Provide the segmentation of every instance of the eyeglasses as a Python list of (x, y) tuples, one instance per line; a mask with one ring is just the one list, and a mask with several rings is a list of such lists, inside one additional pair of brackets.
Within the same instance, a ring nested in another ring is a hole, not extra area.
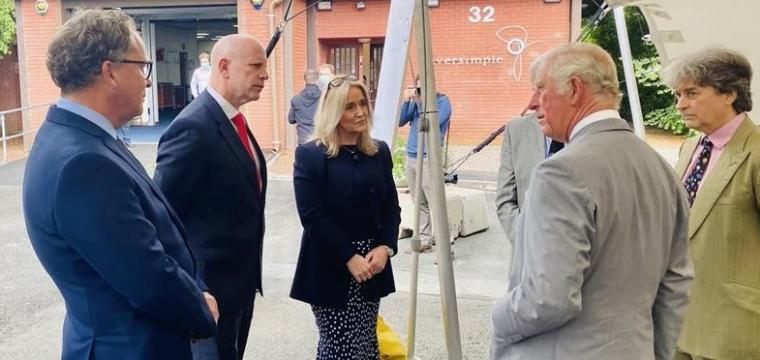
[(328, 91), (333, 88), (339, 87), (344, 84), (343, 83), (347, 81), (352, 82), (357, 80), (357, 78), (353, 75), (348, 74), (350, 75), (345, 75), (337, 77), (332, 80), (328, 83), (327, 91)]
[(147, 80), (149, 79), (152, 72), (153, 61), (149, 61), (129, 60), (122, 60), (120, 61), (116, 61), (114, 62), (120, 63), (139, 64), (143, 65), (142, 69), (141, 70), (145, 76), (146, 81)]

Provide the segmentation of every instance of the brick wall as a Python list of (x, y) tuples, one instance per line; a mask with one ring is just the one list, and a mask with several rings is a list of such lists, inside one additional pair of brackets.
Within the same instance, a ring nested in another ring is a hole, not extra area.
[[(55, 33), (62, 23), (61, 7), (60, 0), (48, 0), (49, 10), (46, 15), (38, 15), (34, 9), (35, 0), (22, 0), (18, 11), (20, 15), (21, 29), (18, 34), (18, 41), (24, 44), (19, 48), (24, 50), (19, 55), (21, 69), (24, 73), (25, 81), (22, 81), (21, 97), (23, 106), (30, 106), (55, 101), (60, 95), (59, 89), (53, 82), (48, 72), (45, 64), (48, 45)], [(47, 113), (47, 107), (39, 107), (25, 113), (28, 130), (38, 129)], [(25, 147), (30, 147), (32, 140), (32, 136), (25, 140)]]
[[(241, 110), (246, 117), (253, 132), (262, 148), (275, 148), (275, 128), (273, 124), (273, 111), (272, 107), (273, 97), (273, 81), (277, 86), (277, 114), (280, 125), (284, 116), (282, 99), (283, 95), (282, 56), (282, 39), (270, 58), (267, 68), (270, 78), (261, 94), (260, 99), (243, 106)], [(254, 10), (248, 0), (238, 0), (238, 32), (255, 36), (266, 46), (270, 38), (268, 15), (270, 2), (265, 2), (265, 7), (258, 11)], [(276, 7), (274, 13), (275, 25), (282, 20), (282, 7)], [(280, 126), (279, 133), (279, 143), (284, 145), (284, 127)], [(276, 63), (271, 62), (272, 57), (276, 58)]]
[[(431, 28), (434, 59), (446, 60), (455, 64), (441, 63), (434, 65), (438, 90), (448, 95), (452, 103), (453, 112), (450, 139), (452, 143), (472, 144), (478, 142), (509, 119), (520, 113), (527, 104), (530, 94), (529, 67), (533, 60), (541, 53), (557, 45), (568, 42), (570, 29), (570, 1), (566, 0), (556, 4), (546, 4), (540, 0), (505, 0), (479, 1), (441, 0), (439, 7), (431, 9)], [(389, 0), (368, 0), (364, 10), (356, 10), (355, 1), (334, 1), (332, 11), (317, 11), (317, 35), (320, 42), (320, 62), (327, 61), (327, 44), (334, 39), (344, 40), (363, 37), (384, 38)], [(527, 42), (519, 58), (507, 52), (507, 43), (497, 37), (498, 31), (505, 40), (519, 39)], [(501, 59), (501, 64), (457, 64), (461, 58), (471, 58), (487, 57), (493, 60)], [(408, 84), (413, 83), (411, 74), (420, 72), (416, 57), (416, 46), (413, 42), (409, 49), (413, 64), (407, 75)], [(472, 6), (478, 6), (481, 22), (470, 22), (470, 17), (476, 18)], [(512, 68), (516, 61), (519, 77), (518, 81)], [(503, 29), (508, 26), (518, 26), (527, 30), (527, 36), (520, 28)], [(401, 129), (400, 134), (406, 136), (406, 129)], [(484, 8), (489, 5), (493, 7), (493, 11)], [(486, 16), (493, 21), (485, 22)]]
[[(440, 0), (440, 7), (430, 9), (434, 58), (441, 61), (435, 67), (438, 89), (450, 97), (453, 108), (450, 142), (464, 144), (474, 144), (512, 117), (520, 113), (528, 102), (530, 93), (529, 66), (536, 56), (550, 48), (568, 41), (570, 30), (570, 0), (564, 0), (557, 4), (546, 4), (541, 0), (494, 0), (488, 1)], [(61, 22), (60, 0), (49, 0), (50, 12), (42, 17), (34, 12), (34, 0), (22, 0), (20, 9), (22, 28), (19, 41), (24, 41), (21, 69), (26, 69), (26, 77), (22, 84), (22, 104), (27, 105), (53, 101), (58, 97), (59, 92), (50, 79), (44, 63), (48, 43)], [(372, 38), (374, 42), (383, 42), (390, 0), (366, 0), (366, 9), (356, 10), (356, 0), (333, 0), (333, 11), (316, 11), (318, 63), (326, 62), (328, 44), (358, 42), (358, 38)], [(262, 147), (269, 148), (285, 145), (287, 105), (290, 99), (285, 99), (283, 49), (285, 43), (281, 39), (268, 65), (270, 79), (259, 100), (244, 106), (243, 110)], [(248, 0), (238, 0), (238, 32), (255, 36), (266, 45), (270, 37), (268, 10), (274, 0), (267, 2), (263, 10), (255, 11)], [(302, 74), (306, 67), (306, 15), (302, 14), (291, 22), (293, 57), (287, 60), (293, 69), (292, 80), (293, 93), (297, 93), (303, 86)], [(527, 40), (528, 45), (518, 58), (508, 53), (506, 43), (497, 37), (499, 30), (506, 40), (514, 39)], [(46, 110), (40, 109), (30, 113), (30, 127), (38, 128)], [(460, 64), (475, 58), (501, 59), (499, 64)], [(481, 11), (481, 21), (488, 15), (492, 22), (470, 22), (474, 6)], [(291, 15), (304, 8), (306, 0), (294, 1)], [(275, 24), (282, 20), (283, 7), (278, 5), (275, 9)], [(410, 47), (414, 73), (420, 72), (414, 54), (416, 47)], [(518, 80), (512, 68), (516, 60), (522, 73)], [(519, 26), (527, 30), (527, 37), (519, 29), (505, 30), (506, 26)], [(272, 107), (274, 89), (277, 108)]]
[[(0, 74), (4, 74), (0, 78), (0, 111), (5, 111), (21, 107), (18, 58), (17, 50), (16, 46), (12, 46), (9, 53), (4, 56), (0, 61)], [(6, 132), (8, 136), (21, 132), (22, 128), (21, 116), (20, 112), (17, 112), (5, 115)], [(3, 136), (0, 133), (0, 138)]]

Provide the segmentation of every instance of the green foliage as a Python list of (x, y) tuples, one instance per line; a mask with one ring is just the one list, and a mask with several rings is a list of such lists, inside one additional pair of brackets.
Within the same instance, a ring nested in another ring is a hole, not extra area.
[[(638, 83), (639, 96), (645, 125), (656, 127), (677, 135), (686, 135), (689, 131), (684, 124), (674, 104), (674, 93), (660, 80), (661, 67), (655, 47), (649, 42), (643, 40), (644, 35), (648, 34), (649, 30), (643, 14), (636, 7), (629, 7), (624, 10), (634, 66), (634, 70)], [(608, 51), (615, 61), (622, 91), (624, 95), (621, 105), (620, 115), (626, 119), (631, 119), (630, 106), (624, 82), (625, 77), (623, 71), (617, 34), (613, 15), (609, 14), (592, 30), (584, 41), (596, 44)]]
[[(675, 96), (673, 91), (668, 87), (662, 83), (660, 75), (662, 72), (662, 67), (657, 56), (633, 60), (635, 74), (641, 91), (658, 95), (652, 98), (653, 103), (648, 105), (647, 111), (644, 111), (644, 124), (648, 126), (653, 126), (677, 135), (685, 135), (689, 133), (689, 129), (685, 125), (680, 114), (677, 110), (674, 102)], [(642, 108), (645, 107), (642, 100)]]
[[(632, 119), (628, 97), (624, 81), (625, 77), (622, 65), (617, 33), (613, 14), (610, 12), (598, 25), (590, 31), (584, 42), (594, 43), (605, 49), (612, 57), (615, 62), (621, 89), (624, 95), (621, 103), (620, 114), (625, 119)], [(657, 57), (656, 50), (652, 44), (643, 40), (643, 36), (649, 34), (648, 26), (643, 15), (636, 7), (627, 7), (625, 10), (625, 15), (631, 52), (634, 59)], [(659, 103), (657, 94), (640, 88), (639, 91), (640, 102), (642, 105), (642, 112), (645, 113), (659, 107), (655, 104)]]
[(15, 43), (15, 31), (16, 31), (14, 15), (15, 5), (13, 0), (0, 0), (0, 58), (1, 58), (8, 54), (13, 43)]
[(395, 142), (395, 147), (392, 152), (393, 169), (392, 170), (393, 176), (396, 183), (399, 186), (406, 183), (405, 176), (405, 162), (406, 148), (405, 150), (406, 143), (404, 139), (398, 136)]

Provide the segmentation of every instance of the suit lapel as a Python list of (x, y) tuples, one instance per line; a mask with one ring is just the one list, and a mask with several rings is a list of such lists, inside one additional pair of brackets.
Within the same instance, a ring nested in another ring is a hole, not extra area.
[(683, 179), (693, 156), (699, 142), (699, 137), (693, 137), (695, 138), (688, 139), (682, 146), (679, 157), (675, 167), (676, 174), (679, 176), (679, 179)]
[[(222, 137), (235, 155), (236, 158), (243, 168), (250, 185), (253, 187), (255, 192), (260, 195), (260, 192), (255, 173), (256, 169), (255, 164), (243, 146), (237, 133), (232, 124), (216, 101), (208, 95), (207, 103), (215, 120), (218, 124), (219, 131)], [(262, 159), (263, 156), (255, 140), (253, 140), (255, 151), (255, 155)], [(265, 184), (264, 177), (264, 172), (262, 169), (262, 182)], [(266, 164), (262, 161), (260, 163), (262, 168)], [(257, 196), (257, 200), (260, 200), (261, 196)], [(249, 132), (249, 136), (253, 137)]]
[[(256, 156), (258, 160), (259, 168), (262, 184), (261, 183), (260, 195), (262, 198), (262, 202), (266, 193), (267, 183), (267, 173), (266, 160), (264, 156), (262, 151), (259, 146), (258, 143), (249, 128), (246, 129), (253, 145), (254, 149), (254, 156)], [(260, 189), (256, 186), (257, 191)], [(254, 165), (254, 172), (255, 170), (255, 163)]]
[(728, 143), (718, 159), (715, 167), (711, 169), (710, 175), (704, 179), (704, 183), (701, 185), (691, 209), (689, 225), (689, 238), (693, 236), (702, 224), (724, 190), (734, 176), (737, 170), (743, 162), (747, 159), (749, 152), (744, 149), (745, 142), (755, 126), (749, 118), (745, 118), (741, 125)]
[(533, 135), (530, 137), (531, 145), (528, 149), (541, 149), (544, 151), (538, 152), (531, 152), (531, 156), (534, 158), (531, 164), (538, 164), (543, 161), (546, 157), (546, 139), (541, 129), (536, 120), (534, 124), (530, 125), (539, 129), (536, 131), (532, 131), (528, 132)]

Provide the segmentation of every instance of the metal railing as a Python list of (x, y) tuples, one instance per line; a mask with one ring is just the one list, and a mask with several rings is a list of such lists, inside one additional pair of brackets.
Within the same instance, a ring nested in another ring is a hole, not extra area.
[(2, 149), (3, 155), (2, 160), (2, 164), (7, 163), (8, 141), (9, 140), (20, 137), (36, 132), (39, 128), (34, 129), (20, 132), (11, 136), (7, 136), (6, 115), (17, 112), (21, 112), (29, 110), (40, 107), (49, 106), (55, 102), (48, 102), (50, 103), (45, 103), (12, 109), (8, 110), (0, 111), (0, 122), (1, 134), (0, 132), (2, 143)]

